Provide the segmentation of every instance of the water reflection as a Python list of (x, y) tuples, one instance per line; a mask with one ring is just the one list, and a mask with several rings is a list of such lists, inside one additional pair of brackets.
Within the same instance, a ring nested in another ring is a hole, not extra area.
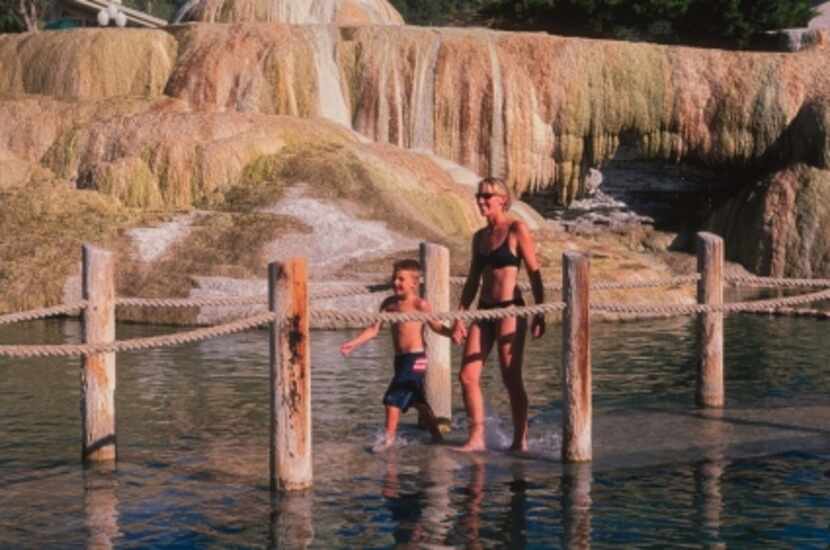
[(450, 496), (450, 489), (453, 484), (455, 471), (461, 466), (442, 448), (430, 448), (421, 458), (414, 473), (406, 474), (414, 483), (401, 483), (401, 449), (394, 448), (385, 453), (385, 473), (381, 491), (384, 498), (384, 504), (394, 524), (393, 537), (396, 545), (429, 545), (435, 547), (443, 546), (450, 531), (451, 521), (454, 511)]
[(699, 415), (707, 420), (699, 426), (699, 441), (707, 442), (704, 452), (704, 459), (696, 464), (694, 472), (696, 508), (698, 512), (699, 530), (703, 536), (704, 546), (708, 548), (721, 549), (727, 547), (720, 537), (721, 523), (721, 517), (723, 510), (723, 498), (721, 478), (728, 463), (725, 456), (729, 426), (724, 420), (724, 409), (705, 409), (700, 411)]
[(87, 535), (86, 549), (107, 550), (113, 548), (116, 540), (121, 534), (118, 523), (119, 516), (118, 511), (117, 482), (116, 471), (113, 465), (104, 463), (93, 465), (83, 470), (85, 523)]
[[(682, 546), (739, 547), (746, 545), (826, 547), (830, 505), (830, 455), (808, 455), (800, 441), (827, 440), (819, 412), (827, 410), (829, 341), (825, 323), (799, 319), (727, 318), (726, 347), (728, 418), (708, 417), (693, 409), (693, 340), (684, 321), (598, 325), (594, 333), (595, 412), (625, 427), (627, 417), (646, 421), (617, 436), (622, 459), (631, 454), (633, 462), (594, 469), (573, 467), (561, 476), (549, 475), (556, 442), (544, 435), (558, 431), (559, 415), (558, 338), (530, 345), (525, 372), (531, 401), (532, 457), (521, 459), (493, 451), (479, 457), (461, 456), (444, 447), (426, 445), (411, 416), (403, 432), (410, 444), (383, 458), (364, 451), (383, 421), (379, 400), (388, 381), (392, 350), (389, 340), (377, 339), (345, 364), (336, 350), (347, 334), (315, 332), (312, 344), (315, 487), (311, 495), (284, 495), (272, 501), (267, 490), (268, 420), (267, 336), (262, 330), (177, 348), (118, 354), (119, 483), (80, 468), (78, 359), (0, 360), (0, 540), (0, 547), (160, 547), (169, 546), (302, 548), (404, 546), (497, 547)], [(3, 327), (2, 343), (56, 343), (78, 337), (78, 324), (72, 321)], [(739, 461), (727, 459), (742, 433), (758, 427), (757, 449), (776, 432), (802, 454)], [(510, 417), (496, 368), (485, 373), (494, 421)], [(120, 339), (172, 330), (167, 328), (118, 325)], [(650, 428), (667, 425), (678, 427), (664, 440), (653, 439)], [(654, 456), (655, 447), (671, 458), (637, 464), (638, 458)], [(815, 395), (814, 408), (798, 408), (805, 393)], [(759, 399), (780, 399), (778, 413)], [(456, 411), (463, 422), (461, 399), (455, 386)], [(628, 438), (643, 438), (635, 454)]]
[(298, 492), (294, 493), (287, 493), (271, 496), (271, 511), (268, 548), (274, 550), (282, 548), (291, 549), (304, 549), (309, 547), (314, 539), (313, 516), (313, 501), (311, 492)]
[(592, 465), (588, 463), (563, 465), (562, 487), (563, 548), (584, 550), (591, 548), (591, 499)]

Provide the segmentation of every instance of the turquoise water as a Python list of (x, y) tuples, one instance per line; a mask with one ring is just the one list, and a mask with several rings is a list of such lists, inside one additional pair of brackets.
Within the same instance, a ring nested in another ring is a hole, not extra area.
[[(272, 498), (267, 483), (268, 414), (267, 335), (261, 330), (187, 346), (119, 355), (117, 396), (118, 464), (116, 472), (85, 470), (80, 466), (79, 359), (0, 360), (0, 547), (235, 548), (385, 548), (401, 545), (451, 547), (691, 547), (826, 548), (830, 542), (830, 432), (815, 416), (829, 409), (830, 324), (808, 319), (736, 316), (726, 321), (726, 387), (729, 412), (772, 411), (780, 416), (724, 422), (717, 444), (706, 447), (693, 440), (696, 427), (662, 422), (694, 415), (694, 325), (690, 319), (593, 325), (595, 436), (593, 466), (563, 469), (559, 462), (560, 328), (553, 325), (545, 339), (530, 345), (525, 374), (531, 401), (531, 454), (517, 458), (500, 450), (509, 440), (507, 408), (496, 369), (488, 367), (484, 388), (488, 399), (488, 454), (460, 456), (447, 446), (430, 446), (411, 413), (404, 417), (401, 446), (381, 456), (366, 451), (379, 437), (384, 414), (379, 402), (389, 378), (392, 350), (387, 338), (377, 338), (343, 361), (336, 348), (354, 332), (313, 332), (312, 372), (315, 487), (305, 495)], [(41, 321), (0, 328), (0, 343), (54, 343), (79, 341), (79, 325), (73, 321)], [(741, 431), (745, 424), (788, 429), (786, 438), (771, 434), (755, 441)], [(131, 338), (172, 329), (121, 324), (118, 338)], [(465, 421), (456, 387), (453, 442), (462, 439)]]

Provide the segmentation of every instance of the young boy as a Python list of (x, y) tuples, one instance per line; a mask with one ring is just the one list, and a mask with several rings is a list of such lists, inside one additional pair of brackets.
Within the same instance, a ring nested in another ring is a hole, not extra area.
[[(392, 324), (391, 331), (395, 351), (394, 376), (382, 400), (386, 409), (385, 441), (373, 450), (380, 451), (389, 448), (394, 444), (401, 412), (405, 412), (413, 405), (426, 421), (434, 441), (441, 441), (442, 437), (434, 413), (425, 398), (424, 383), (427, 361), (424, 349), (423, 323), (417, 320)], [(421, 312), (428, 313), (432, 311), (430, 304), (418, 296), (421, 273), (421, 266), (416, 260), (408, 259), (394, 263), (392, 283), (394, 294), (383, 301), (380, 307), (381, 312)], [(376, 322), (365, 329), (355, 338), (344, 343), (339, 350), (345, 356), (380, 333), (381, 322)], [(450, 337), (452, 333), (451, 329), (436, 321), (427, 322), (431, 329), (442, 335)]]

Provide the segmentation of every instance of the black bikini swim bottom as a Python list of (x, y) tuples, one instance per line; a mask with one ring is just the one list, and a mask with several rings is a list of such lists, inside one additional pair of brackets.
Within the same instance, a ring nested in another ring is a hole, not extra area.
[[(513, 306), (520, 307), (526, 305), (522, 298), (514, 298), (516, 299), (490, 304), (479, 303), (478, 308), (480, 310), (487, 310), (503, 308)], [(479, 319), (474, 322), (483, 328), (495, 328), (501, 319)]]
[(525, 305), (524, 301), (520, 298), (515, 299), (497, 303), (491, 304), (487, 304), (479, 303), (478, 309), (482, 310), (486, 310), (503, 308), (508, 307), (514, 305), (518, 307)]

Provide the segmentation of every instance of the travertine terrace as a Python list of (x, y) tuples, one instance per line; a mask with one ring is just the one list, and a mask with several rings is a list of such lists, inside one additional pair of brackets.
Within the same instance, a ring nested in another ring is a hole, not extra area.
[[(100, 192), (114, 204), (94, 203), (94, 209), (122, 220), (130, 212), (163, 212), (228, 203), (227, 195), (276, 179), (283, 185), (320, 179), (319, 194), (380, 198), (368, 216), (380, 215), (429, 236), (450, 235), (463, 241), (477, 224), (468, 189), (458, 186), (434, 157), (443, 157), (479, 174), (505, 176), (515, 191), (548, 190), (565, 205), (581, 194), (588, 169), (603, 166), (623, 145), (643, 159), (696, 164), (742, 176), (733, 180), (738, 202), (725, 204), (710, 221), (710, 228), (728, 236), (727, 253), (760, 273), (828, 275), (830, 247), (824, 202), (829, 147), (830, 63), (823, 43), (797, 53), (744, 53), (472, 29), (422, 28), (401, 25), (396, 13), (343, 20), (354, 4), (344, 1), (305, 11), (279, 3), (218, 2), (187, 5), (191, 19), (232, 23), (186, 23), (162, 30), (94, 29), (0, 36), (0, 165), (9, 175), (0, 187), (18, 196), (52, 182)], [(302, 24), (247, 22), (252, 19), (312, 23)], [(402, 189), (412, 200), (395, 201)], [(808, 225), (810, 237), (794, 239)], [(746, 190), (756, 183), (762, 195)]]

